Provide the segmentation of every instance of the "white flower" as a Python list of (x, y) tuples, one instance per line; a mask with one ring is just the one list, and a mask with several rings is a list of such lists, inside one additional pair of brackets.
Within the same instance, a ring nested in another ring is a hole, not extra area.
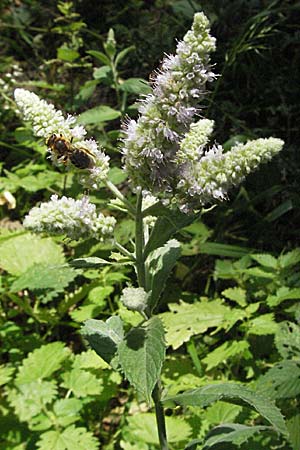
[(121, 302), (130, 310), (137, 311), (141, 312), (144, 311), (147, 306), (147, 301), (148, 295), (144, 290), (143, 288), (133, 288), (129, 287), (124, 289), (123, 288), (122, 294), (120, 298)]
[(80, 238), (96, 238), (101, 240), (112, 235), (116, 221), (114, 217), (109, 216), (105, 216), (101, 213), (97, 214), (95, 205), (89, 202), (88, 196), (78, 200), (64, 196), (59, 199), (57, 195), (53, 195), (49, 202), (41, 203), (40, 207), (34, 207), (25, 218), (23, 223), (24, 227), (34, 231), (56, 235), (66, 235), (71, 239), (77, 240)]

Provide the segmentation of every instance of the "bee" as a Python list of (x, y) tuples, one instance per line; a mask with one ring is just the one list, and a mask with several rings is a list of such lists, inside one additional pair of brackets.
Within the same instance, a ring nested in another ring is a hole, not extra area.
[(62, 134), (59, 135), (53, 134), (47, 139), (46, 144), (60, 161), (66, 164), (69, 162), (73, 164), (76, 168), (81, 169), (86, 169), (94, 167), (95, 163), (95, 156), (87, 148), (83, 147), (78, 147), (72, 143), (72, 139), (70, 140), (66, 139)]

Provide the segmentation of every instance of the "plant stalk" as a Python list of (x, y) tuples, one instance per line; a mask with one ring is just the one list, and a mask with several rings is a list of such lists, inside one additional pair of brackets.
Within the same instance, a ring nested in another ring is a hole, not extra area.
[(159, 441), (161, 450), (168, 450), (168, 446), (166, 432), (165, 418), (164, 411), (161, 401), (161, 393), (160, 382), (159, 380), (156, 384), (152, 394), (152, 396), (155, 406), (155, 410), (156, 418), (158, 433)]
[(136, 225), (135, 229), (136, 233), (135, 235), (136, 257), (136, 266), (138, 282), (139, 286), (145, 288), (146, 277), (145, 274), (144, 248), (144, 232), (143, 228), (142, 205), (142, 194), (141, 190), (137, 193), (136, 216)]

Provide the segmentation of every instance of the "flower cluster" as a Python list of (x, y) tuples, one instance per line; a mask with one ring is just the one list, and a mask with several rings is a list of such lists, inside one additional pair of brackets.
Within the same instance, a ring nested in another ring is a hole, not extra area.
[(175, 55), (166, 58), (154, 80), (153, 92), (145, 98), (139, 109), (140, 115), (137, 121), (131, 120), (126, 125), (123, 149), (125, 166), (134, 185), (146, 190), (162, 200), (177, 204), (184, 213), (196, 210), (207, 203), (225, 199), (229, 188), (241, 182), (245, 175), (256, 168), (259, 164), (267, 161), (282, 149), (283, 141), (274, 138), (257, 140), (233, 147), (230, 152), (224, 153), (221, 145), (208, 146), (215, 123), (211, 120), (202, 118), (195, 123), (194, 119), (195, 115), (200, 115), (199, 103), (205, 95), (207, 82), (213, 81), (215, 76), (211, 70), (209, 54), (215, 47), (215, 39), (210, 36), (208, 20), (203, 13), (197, 13), (191, 30), (185, 36), (182, 42), (178, 43)]
[(215, 49), (215, 39), (209, 35), (208, 20), (202, 12), (195, 15), (192, 29), (186, 34), (182, 42), (178, 42), (176, 55), (167, 57), (163, 62), (160, 70), (153, 81), (153, 93), (147, 96), (140, 106), (139, 111), (141, 115), (137, 121), (132, 120), (127, 124), (123, 150), (125, 165), (135, 185), (140, 185), (155, 194), (162, 191), (171, 195), (176, 187), (176, 181), (178, 165), (175, 161), (181, 139), (188, 130), (195, 114), (199, 112), (199, 103), (206, 94), (206, 84), (215, 78), (209, 63), (209, 53)]
[(114, 217), (109, 216), (105, 216), (101, 213), (97, 214), (95, 205), (89, 202), (87, 197), (77, 200), (63, 196), (60, 200), (57, 195), (53, 195), (50, 201), (42, 204), (38, 207), (33, 207), (25, 218), (23, 223), (24, 227), (35, 232), (46, 233), (53, 235), (66, 235), (71, 239), (76, 240), (81, 237), (88, 238), (95, 238), (102, 241), (112, 235), (116, 221)]
[[(39, 98), (35, 93), (20, 88), (15, 90), (15, 100), (19, 110), (26, 121), (32, 124), (34, 135), (44, 138), (47, 142), (50, 136), (55, 135), (60, 136), (67, 141), (71, 151), (75, 149), (81, 149), (86, 150), (94, 157), (92, 158), (93, 164), (85, 171), (81, 171), (80, 180), (84, 187), (96, 189), (101, 181), (106, 179), (109, 169), (109, 157), (99, 149), (95, 140), (91, 139), (83, 139), (87, 132), (82, 125), (76, 125), (76, 118), (69, 114), (66, 119), (60, 110), (56, 110), (54, 106)], [(50, 160), (56, 165), (64, 164), (66, 166), (72, 166), (69, 156), (56, 151), (54, 147), (49, 145)]]
[(124, 306), (125, 306), (130, 310), (141, 312), (144, 311), (147, 306), (147, 301), (148, 295), (143, 288), (139, 287), (140, 288), (135, 288), (129, 287), (124, 289), (123, 290), (120, 299)]

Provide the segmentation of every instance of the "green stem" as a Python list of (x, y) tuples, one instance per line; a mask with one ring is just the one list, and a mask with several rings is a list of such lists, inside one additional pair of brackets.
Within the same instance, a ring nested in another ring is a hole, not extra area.
[(115, 195), (115, 197), (122, 201), (122, 202), (126, 207), (129, 212), (130, 213), (134, 215), (135, 215), (135, 210), (133, 206), (132, 205), (119, 190), (111, 181), (107, 180), (105, 183), (107, 188)]
[(144, 249), (144, 232), (143, 228), (142, 205), (142, 194), (141, 189), (137, 194), (136, 217), (136, 226), (135, 228), (136, 232), (135, 236), (136, 254), (136, 266), (138, 282), (139, 286), (144, 288), (146, 280), (145, 272)]
[(168, 445), (167, 441), (166, 432), (165, 418), (164, 411), (161, 401), (161, 393), (160, 382), (159, 380), (156, 384), (152, 394), (152, 396), (155, 406), (156, 419), (159, 439), (160, 445), (161, 450), (168, 450)]

